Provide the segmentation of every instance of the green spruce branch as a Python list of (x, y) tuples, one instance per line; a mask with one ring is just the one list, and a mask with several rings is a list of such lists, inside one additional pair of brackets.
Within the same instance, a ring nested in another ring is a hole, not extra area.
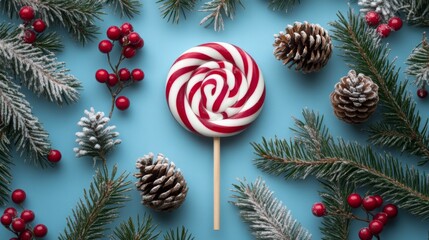
[(216, 31), (224, 30), (224, 17), (230, 18), (231, 20), (234, 18), (237, 6), (237, 5), (241, 5), (244, 9), (244, 6), (241, 0), (212, 0), (207, 2), (201, 7), (200, 12), (208, 12), (209, 14), (201, 20), (200, 25), (204, 25), (207, 27), (213, 24), (215, 32)]
[(301, 239), (299, 240), (311, 239), (311, 235), (294, 219), (291, 214), (283, 204), (273, 196), (273, 192), (269, 190), (265, 183), (261, 179), (257, 179), (254, 183), (249, 184), (244, 181), (239, 181), (239, 184), (234, 184), (233, 195), (234, 200), (232, 203), (240, 209), (240, 214), (245, 222), (249, 223), (252, 233), (257, 239), (266, 240), (275, 240), (279, 239), (288, 240)]
[(427, 0), (401, 0), (402, 5), (401, 10), (405, 13), (407, 22), (412, 25), (414, 25), (424, 27), (428, 27), (429, 25), (429, 1)]
[(351, 68), (370, 77), (379, 87), (379, 93), (382, 103), (383, 121), (381, 121), (370, 128), (370, 141), (375, 144), (390, 147), (394, 147), (420, 157), (424, 160), (420, 164), (428, 163), (429, 159), (428, 122), (426, 121), (422, 122), (421, 117), (416, 109), (416, 105), (412, 98), (406, 91), (407, 81), (398, 84), (399, 73), (393, 62), (388, 59), (389, 50), (386, 46), (382, 46), (379, 39), (373, 30), (369, 28), (367, 24), (350, 10), (346, 18), (342, 13), (338, 13), (338, 20), (332, 23), (333, 28), (333, 38), (341, 43), (338, 47), (343, 51), (343, 56), (349, 64)]
[(299, 4), (300, 4), (301, 0), (269, 0), (269, 8), (270, 8), (274, 11), (281, 11), (286, 12), (294, 6), (294, 5)]
[[(327, 240), (345, 240), (349, 239), (349, 234), (350, 230), (351, 218), (348, 216), (351, 215), (351, 208), (347, 202), (347, 198), (349, 194), (355, 191), (354, 185), (346, 181), (342, 181), (332, 182), (322, 181), (322, 183), (324, 190), (319, 193), (322, 198), (322, 202), (323, 202), (327, 209), (328, 215), (324, 216), (323, 219), (322, 225), (320, 229), (323, 235), (324, 235), (322, 239)], [(335, 214), (328, 214), (333, 213)]]
[(115, 229), (111, 240), (154, 240), (158, 238), (159, 233), (156, 233), (156, 226), (152, 222), (152, 217), (145, 215), (141, 221), (139, 216), (137, 216), (137, 223), (134, 222), (132, 218), (129, 218), (128, 221), (122, 223)]
[(119, 13), (121, 17), (127, 16), (128, 18), (132, 18), (136, 15), (140, 14), (140, 9), (142, 5), (142, 3), (138, 0), (105, 0), (105, 3), (108, 4), (112, 5), (115, 10)]
[(168, 22), (171, 22), (170, 21), (176, 24), (179, 23), (181, 17), (182, 15), (185, 20), (186, 18), (186, 14), (188, 11), (192, 11), (195, 7), (197, 2), (197, 0), (158, 0), (157, 3), (161, 5), (160, 6), (161, 16), (165, 19), (166, 17)]
[(166, 233), (163, 235), (164, 240), (193, 240), (195, 239), (189, 231), (183, 226), (181, 227), (183, 228), (178, 228), (175, 230), (171, 229)]
[[(341, 139), (334, 140), (323, 124), (323, 118), (312, 112), (304, 109), (303, 116), (305, 121), (295, 120), (295, 132), (297, 132), (297, 140), (290, 141), (277, 139), (268, 140), (263, 139), (262, 143), (252, 143), (257, 157), (254, 164), (263, 171), (276, 175), (281, 175), (288, 179), (303, 179), (309, 176), (314, 176), (319, 179), (333, 182), (346, 181), (357, 186), (366, 186), (375, 194), (382, 194), (401, 208), (406, 209), (412, 214), (429, 219), (429, 179), (425, 174), (414, 168), (403, 165), (395, 158), (389, 154), (377, 154), (368, 146), (363, 146), (355, 142), (347, 142)], [(316, 135), (321, 137), (310, 137)]]
[(108, 225), (118, 218), (120, 208), (124, 207), (125, 203), (130, 199), (127, 194), (131, 189), (131, 182), (126, 180), (128, 176), (128, 174), (123, 173), (117, 177), (117, 166), (114, 166), (112, 172), (110, 173), (105, 165), (102, 169), (98, 170), (88, 190), (84, 190), (84, 194), (83, 199), (80, 199), (77, 206), (73, 211), (73, 217), (69, 217), (67, 220), (67, 227), (58, 239), (63, 240), (77, 240), (83, 239), (87, 240), (104, 239), (108, 236), (104, 232), (108, 229)]
[[(0, 130), (0, 204), (1, 206), (5, 204), (8, 200), (10, 190), (9, 186), (12, 180), (11, 170), (10, 167), (12, 163), (10, 159), (11, 159), (10, 152), (10, 143), (5, 134), (2, 130)], [(1, 127), (0, 125), (0, 129), (3, 129)]]
[(415, 48), (407, 59), (407, 63), (408, 67), (406, 73), (411, 76), (415, 77), (415, 85), (420, 88), (425, 88), (425, 86), (429, 84), (429, 43), (427, 42), (426, 33), (423, 33), (423, 38), (421, 43)]
[(36, 40), (33, 44), (33, 46), (47, 52), (61, 52), (64, 47), (60, 37), (57, 33), (53, 32), (48, 32), (50, 33), (43, 33), (38, 35)]

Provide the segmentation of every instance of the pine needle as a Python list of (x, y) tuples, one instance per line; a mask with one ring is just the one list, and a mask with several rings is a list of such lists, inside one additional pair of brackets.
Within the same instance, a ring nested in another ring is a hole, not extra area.
[(377, 154), (368, 146), (363, 146), (355, 142), (347, 142), (341, 139), (333, 140), (329, 134), (319, 134), (325, 128), (320, 117), (312, 111), (303, 110), (304, 121), (296, 120), (295, 132), (301, 132), (302, 137), (306, 135), (301, 126), (304, 126), (314, 132), (319, 132), (318, 136), (326, 136), (316, 141), (324, 143), (320, 149), (320, 155), (315, 155), (316, 149), (309, 149), (309, 145), (305, 145), (300, 142), (275, 139), (268, 140), (263, 139), (261, 144), (253, 143), (254, 150), (258, 157), (255, 161), (255, 165), (263, 171), (276, 175), (281, 175), (288, 179), (302, 179), (313, 176), (319, 179), (333, 182), (340, 181), (345, 181), (360, 187), (366, 186), (375, 194), (381, 194), (401, 208), (406, 209), (411, 213), (429, 220), (429, 179), (425, 174), (414, 168), (403, 165), (395, 158), (389, 154)]
[(32, 45), (44, 51), (51, 52), (61, 52), (64, 47), (62, 41), (60, 37), (57, 33), (53, 32), (48, 32), (50, 33), (43, 33), (38, 35), (36, 41)]
[(9, 198), (10, 191), (10, 187), (9, 186), (12, 180), (12, 178), (10, 166), (12, 165), (10, 153), (10, 144), (8, 139), (7, 138), (0, 125), (0, 205), (2, 206), (6, 204)]
[(293, 219), (292, 215), (282, 203), (273, 196), (273, 192), (269, 190), (265, 183), (259, 178), (255, 182), (249, 184), (245, 181), (239, 180), (239, 184), (233, 184), (234, 200), (232, 203), (240, 209), (240, 214), (245, 222), (249, 223), (252, 233), (258, 240), (293, 240), (297, 239), (304, 240), (309, 240), (311, 237), (307, 230), (303, 229), (297, 221)]
[(195, 239), (183, 225), (181, 229), (177, 228), (176, 230), (171, 229), (163, 236), (164, 240), (193, 240)]
[(186, 13), (187, 11), (191, 11), (195, 8), (197, 1), (198, 0), (158, 0), (157, 3), (160, 4), (161, 16), (165, 19), (166, 17), (168, 22), (171, 22), (170, 21), (176, 24), (178, 24), (182, 14), (185, 20), (186, 18)]
[(121, 17), (127, 16), (128, 18), (132, 18), (136, 15), (140, 14), (140, 8), (142, 7), (142, 3), (138, 0), (104, 0), (106, 4), (111, 4), (115, 10), (115, 11), (119, 12)]
[(370, 77), (379, 87), (379, 94), (383, 105), (381, 109), (383, 113), (383, 120), (370, 128), (370, 141), (375, 144), (389, 147), (393, 147), (417, 156), (423, 159), (420, 164), (426, 164), (429, 160), (428, 120), (423, 122), (419, 113), (416, 109), (416, 104), (406, 90), (407, 80), (397, 85), (399, 73), (395, 66), (394, 62), (389, 61), (388, 56), (390, 50), (387, 47), (380, 44), (380, 39), (377, 35), (374, 30), (369, 28), (367, 24), (350, 10), (347, 18), (341, 13), (337, 14), (339, 19), (331, 24), (334, 28), (332, 37), (341, 43), (338, 48), (343, 50), (343, 57), (349, 64), (351, 68)]
[(132, 218), (129, 218), (128, 221), (122, 223), (114, 230), (114, 234), (111, 238), (111, 240), (156, 240), (159, 234), (160, 233), (155, 233), (156, 229), (152, 222), (152, 217), (144, 215), (143, 219), (141, 221), (139, 216), (137, 216), (137, 223), (134, 222)]
[(112, 172), (109, 174), (107, 167), (103, 164), (103, 169), (98, 170), (88, 190), (84, 190), (84, 196), (79, 201), (73, 212), (73, 217), (67, 217), (67, 227), (58, 239), (63, 240), (86, 240), (107, 239), (106, 232), (109, 224), (119, 217), (119, 211), (129, 199), (127, 194), (131, 189), (130, 187), (131, 183), (125, 179), (129, 176), (124, 173), (116, 177), (117, 171), (117, 166), (114, 166)]
[(229, 18), (232, 20), (234, 17), (237, 5), (241, 5), (244, 9), (244, 6), (240, 0), (212, 0), (207, 2), (201, 7), (200, 12), (209, 12), (209, 14), (201, 20), (200, 25), (206, 24), (204, 25), (207, 27), (213, 24), (214, 26), (214, 30), (217, 31), (224, 30), (224, 19), (223, 21), (224, 16)]
[(269, 3), (269, 8), (270, 8), (274, 11), (281, 11), (286, 12), (295, 5), (298, 4), (300, 4), (300, 0), (270, 0)]
[(427, 42), (426, 33), (423, 33), (423, 39), (421, 43), (415, 48), (407, 59), (407, 63), (408, 67), (406, 73), (411, 76), (415, 77), (415, 85), (420, 88), (425, 88), (429, 83), (429, 43)]

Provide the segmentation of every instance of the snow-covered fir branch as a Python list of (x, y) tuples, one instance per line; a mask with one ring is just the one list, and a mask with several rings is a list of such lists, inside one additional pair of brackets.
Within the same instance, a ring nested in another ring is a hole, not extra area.
[(94, 107), (89, 110), (85, 110), (84, 112), (86, 116), (82, 117), (78, 123), (79, 126), (82, 127), (82, 131), (76, 133), (76, 142), (78, 143), (79, 147), (74, 148), (77, 157), (81, 157), (85, 156), (92, 157), (94, 161), (99, 160), (106, 161), (106, 155), (112, 150), (114, 146), (120, 144), (121, 140), (116, 138), (119, 136), (119, 133), (114, 131), (116, 127), (114, 126), (108, 126), (110, 119), (105, 116), (104, 112), (95, 112)]
[(370, 11), (374, 11), (380, 14), (380, 15), (383, 19), (384, 22), (387, 22), (391, 17), (396, 16), (397, 16), (397, 13), (402, 5), (400, 0), (359, 0), (357, 4), (361, 7), (360, 11), (365, 14)]

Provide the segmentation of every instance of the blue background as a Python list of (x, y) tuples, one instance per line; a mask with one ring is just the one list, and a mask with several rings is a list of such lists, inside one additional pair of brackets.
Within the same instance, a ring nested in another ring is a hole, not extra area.
[[(336, 119), (332, 112), (329, 97), (334, 85), (349, 69), (338, 55), (340, 51), (336, 49), (328, 65), (319, 73), (304, 75), (284, 67), (272, 54), (273, 35), (295, 21), (306, 21), (317, 23), (330, 30), (328, 23), (337, 19), (336, 14), (339, 10), (346, 14), (349, 6), (347, 1), (332, 0), (318, 1), (307, 0), (296, 6), (286, 14), (270, 11), (266, 0), (245, 1), (245, 9), (238, 8), (234, 21), (227, 20), (225, 32), (216, 32), (199, 26), (199, 21), (206, 15), (201, 12), (194, 12), (178, 25), (171, 24), (162, 19), (156, 1), (144, 1), (141, 15), (130, 21), (145, 40), (145, 46), (135, 59), (124, 63), (128, 68), (141, 67), (146, 73), (145, 81), (123, 91), (131, 101), (130, 110), (123, 112), (115, 111), (112, 122), (120, 133), (123, 141), (109, 157), (109, 165), (119, 164), (119, 169), (133, 173), (136, 159), (150, 152), (161, 152), (174, 161), (184, 174), (190, 189), (187, 199), (181, 208), (171, 213), (156, 213), (141, 205), (139, 192), (134, 189), (131, 193), (132, 199), (121, 212), (121, 220), (147, 212), (151, 214), (161, 230), (185, 225), (199, 239), (253, 239), (247, 224), (243, 223), (236, 208), (230, 204), (231, 189), (237, 178), (247, 178), (250, 182), (261, 176), (279, 199), (291, 210), (294, 217), (313, 234), (313, 239), (321, 239), (319, 227), (322, 220), (312, 216), (310, 209), (313, 203), (320, 200), (318, 193), (320, 186), (314, 179), (298, 181), (285, 181), (281, 178), (264, 174), (251, 163), (255, 156), (249, 142), (260, 142), (262, 136), (287, 138), (291, 137), (292, 116), (300, 117), (303, 108), (315, 109), (324, 114), (333, 135), (364, 142), (366, 138), (361, 126), (350, 126)], [(252, 55), (265, 75), (267, 95), (264, 108), (258, 120), (246, 131), (238, 136), (222, 139), (221, 194), (221, 231), (212, 231), (212, 140), (194, 135), (183, 129), (170, 114), (165, 99), (165, 78), (172, 63), (182, 52), (193, 46), (210, 41), (224, 41), (238, 45)], [(21, 156), (15, 155), (14, 160), (12, 188), (24, 188), (28, 197), (24, 207), (35, 210), (37, 222), (46, 224), (49, 228), (48, 239), (55, 239), (66, 227), (66, 220), (92, 179), (94, 173), (93, 162), (88, 158), (75, 158), (72, 150), (75, 145), (75, 132), (79, 130), (76, 124), (83, 114), (83, 110), (92, 107), (99, 111), (108, 111), (110, 107), (110, 96), (106, 88), (95, 81), (94, 74), (97, 68), (108, 68), (105, 56), (98, 52), (97, 41), (83, 47), (66, 34), (61, 34), (66, 48), (58, 56), (60, 60), (65, 61), (73, 74), (82, 81), (84, 88), (81, 99), (77, 104), (61, 107), (36, 98), (33, 94), (26, 92), (34, 111), (50, 134), (53, 147), (62, 151), (63, 159), (55, 168), (43, 170), (23, 163)], [(382, 239), (428, 239), (428, 223), (401, 210), (399, 218), (388, 225), (382, 235)], [(391, 58), (398, 55), (397, 65), (404, 69), (404, 61), (415, 45), (420, 42), (423, 29), (405, 26), (402, 30), (391, 35), (385, 42), (389, 42), (392, 49)], [(98, 34), (98, 41), (105, 38), (104, 31), (111, 25), (120, 25), (127, 19), (121, 19), (107, 8), (109, 13), (99, 23), (104, 34)], [(415, 98), (415, 88), (411, 85), (410, 92), (417, 101), (423, 115), (427, 118), (428, 103)], [(350, 239), (357, 239), (357, 231), (364, 224), (354, 223)], [(404, 162), (415, 164), (418, 160), (403, 155)], [(4, 228), (0, 228), (0, 239), (10, 237)], [(401, 74), (401, 80), (406, 77)]]

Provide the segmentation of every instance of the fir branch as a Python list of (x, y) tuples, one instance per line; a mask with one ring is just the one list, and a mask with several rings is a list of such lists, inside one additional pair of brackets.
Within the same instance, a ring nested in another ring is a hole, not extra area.
[(64, 47), (60, 38), (59, 35), (54, 32), (49, 32), (51, 33), (43, 33), (38, 35), (36, 40), (33, 44), (33, 46), (38, 48), (44, 51), (51, 52), (61, 52)]
[[(341, 139), (336, 140), (322, 139), (326, 143), (321, 149), (320, 156), (314, 155), (314, 149), (309, 150), (308, 146), (292, 141), (280, 140), (276, 138), (272, 140), (263, 139), (261, 144), (253, 143), (254, 150), (258, 157), (255, 161), (255, 165), (263, 171), (276, 175), (281, 175), (288, 179), (304, 179), (311, 175), (319, 179), (330, 181), (346, 181), (357, 186), (365, 186), (375, 193), (382, 194), (402, 208), (406, 209), (411, 213), (429, 219), (429, 179), (425, 174), (414, 168), (402, 165), (398, 160), (389, 154), (376, 154), (369, 146), (362, 146), (356, 142), (348, 143)], [(300, 126), (306, 126), (316, 132), (320, 132), (323, 128), (321, 123), (316, 121), (308, 121), (308, 119), (321, 119), (313, 112), (304, 109), (303, 115), (306, 121), (296, 120), (296, 131), (300, 131)]]
[(107, 167), (103, 164), (103, 169), (98, 170), (88, 190), (84, 190), (84, 195), (82, 200), (81, 198), (73, 211), (73, 217), (67, 217), (67, 227), (61, 235), (60, 234), (59, 240), (92, 240), (106, 238), (105, 232), (108, 228), (108, 224), (112, 223), (119, 215), (119, 211), (129, 199), (126, 193), (132, 189), (130, 187), (131, 183), (125, 179), (129, 176), (125, 172), (118, 176), (117, 176), (117, 166), (114, 166), (111, 174), (109, 174)]
[[(77, 101), (79, 97), (79, 90), (81, 86), (80, 82), (73, 76), (67, 73), (69, 70), (65, 68), (65, 63), (61, 62), (57, 62), (54, 54), (39, 49), (29, 44), (23, 43), (19, 41), (9, 33), (8, 37), (0, 39), (0, 60), (9, 63), (13, 72), (20, 77), (21, 81), (32, 91), (39, 96), (42, 95), (52, 102), (56, 102), (59, 104), (73, 102)], [(0, 29), (4, 31), (7, 27), (2, 26)]]
[(0, 0), (0, 8), (12, 18), (18, 16), (18, 12), (23, 5), (28, 5), (33, 7), (48, 25), (53, 24), (60, 25), (68, 30), (68, 32), (74, 36), (77, 40), (84, 44), (91, 40), (95, 39), (99, 29), (95, 24), (95, 21), (100, 19), (102, 14), (102, 6), (103, 1), (97, 0)]
[(171, 21), (176, 24), (179, 23), (181, 15), (186, 19), (186, 13), (187, 11), (191, 11), (195, 8), (197, 1), (198, 0), (158, 0), (157, 3), (162, 5), (160, 5), (161, 14), (164, 19), (167, 18), (168, 23), (169, 22)]
[[(357, 4), (361, 7), (360, 12), (364, 13), (361, 15), (365, 16), (367, 12), (372, 11), (379, 13), (384, 22), (386, 22), (392, 17), (397, 16), (403, 0), (359, 0)], [(414, 1), (416, 0), (411, 0)]]
[(119, 132), (112, 132), (117, 127), (113, 126), (107, 126), (111, 118), (105, 117), (104, 112), (96, 112), (92, 107), (89, 111), (87, 110), (84, 111), (86, 117), (82, 117), (78, 123), (79, 126), (82, 127), (82, 132), (77, 132), (76, 134), (77, 138), (76, 141), (80, 147), (74, 148), (74, 152), (76, 153), (76, 157), (88, 156), (93, 158), (94, 162), (97, 160), (102, 160), (104, 164), (106, 161), (106, 156), (113, 148), (115, 146), (121, 143), (121, 139), (115, 139), (119, 136)]
[(233, 191), (235, 195), (231, 196), (235, 199), (232, 203), (240, 209), (240, 213), (244, 221), (250, 224), (250, 227), (254, 236), (258, 239), (269, 240), (290, 240), (301, 239), (299, 240), (311, 239), (311, 235), (291, 216), (291, 214), (282, 203), (273, 196), (273, 193), (259, 177), (255, 182), (249, 184), (245, 181), (239, 180), (239, 184), (233, 184)]
[(164, 240), (193, 240), (195, 239), (189, 231), (183, 226), (182, 225), (181, 231), (178, 227), (175, 232), (173, 229), (172, 229), (164, 235)]
[(139, 216), (137, 216), (137, 223), (134, 223), (133, 219), (129, 217), (128, 221), (121, 223), (114, 231), (114, 236), (111, 237), (112, 240), (154, 240), (158, 238), (159, 233), (155, 233), (156, 228), (157, 227), (153, 225), (151, 216), (147, 216), (145, 215), (141, 221)]
[(343, 50), (343, 56), (349, 64), (351, 68), (370, 77), (379, 87), (379, 94), (383, 104), (383, 120), (370, 129), (370, 139), (372, 143), (389, 147), (395, 147), (420, 157), (423, 159), (422, 164), (429, 162), (429, 145), (427, 129), (427, 121), (422, 124), (420, 116), (416, 109), (416, 105), (409, 94), (406, 91), (407, 82), (405, 81), (397, 85), (399, 73), (395, 67), (394, 62), (389, 61), (388, 57), (389, 49), (385, 46), (381, 46), (379, 37), (376, 37), (374, 30), (370, 29), (367, 24), (350, 10), (347, 18), (340, 13), (337, 14), (340, 19), (330, 24), (334, 27), (332, 37), (342, 43), (338, 47)]
[[(10, 152), (10, 143), (6, 136), (6, 134), (2, 131), (0, 131), (0, 205), (3, 205), (8, 201), (9, 197), (10, 190), (9, 186), (12, 180), (11, 170), (10, 167), (12, 163), (10, 159), (11, 159)], [(3, 81), (0, 78), (0, 82)]]
[(230, 18), (232, 20), (234, 17), (237, 5), (241, 5), (244, 9), (244, 6), (240, 0), (212, 0), (207, 2), (201, 7), (200, 12), (209, 12), (209, 14), (201, 20), (200, 25), (205, 24), (207, 28), (213, 23), (215, 31), (224, 30), (224, 23), (223, 16)]
[(419, 88), (423, 88), (429, 84), (429, 44), (427, 41), (426, 35), (427, 34), (423, 33), (423, 39), (421, 43), (415, 48), (407, 59), (407, 63), (408, 67), (406, 73), (411, 76), (415, 76), (415, 83)]
[[(322, 183), (324, 190), (318, 194), (324, 199), (322, 201), (326, 207), (328, 213), (323, 219), (322, 225), (320, 229), (323, 234), (324, 235), (322, 239), (327, 240), (345, 240), (349, 239), (350, 225), (351, 221), (349, 216), (351, 212), (351, 208), (347, 202), (347, 198), (350, 193), (354, 192), (355, 186), (346, 181), (332, 182), (323, 181)], [(335, 214), (328, 214), (333, 212)]]
[(300, 3), (301, 0), (270, 0), (269, 3), (269, 8), (270, 8), (274, 11), (281, 11), (286, 12), (295, 5)]
[(142, 5), (142, 3), (138, 0), (104, 0), (106, 4), (111, 4), (116, 11), (119, 12), (121, 17), (125, 16), (125, 14), (128, 18), (132, 18), (136, 15), (140, 14), (140, 9)]
[(4, 125), (7, 135), (15, 144), (18, 150), (29, 155), (29, 159), (32, 163), (44, 167), (50, 165), (50, 164), (46, 157), (51, 147), (48, 137), (48, 133), (44, 130), (37, 118), (32, 115), (30, 104), (25, 100), (25, 96), (19, 90), (19, 86), (13, 83), (11, 79), (7, 77), (5, 72), (0, 70), (0, 121)]
[(401, 0), (402, 4), (401, 9), (406, 15), (406, 19), (409, 24), (418, 26), (423, 27), (428, 27), (429, 25), (429, 1), (427, 0)]

